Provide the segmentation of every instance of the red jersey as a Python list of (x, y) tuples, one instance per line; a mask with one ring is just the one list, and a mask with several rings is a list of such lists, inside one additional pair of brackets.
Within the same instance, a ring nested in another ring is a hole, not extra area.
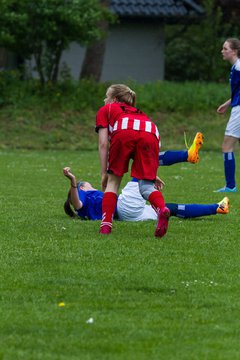
[(158, 130), (155, 124), (149, 119), (147, 115), (138, 109), (124, 103), (111, 103), (105, 105), (98, 110), (96, 117), (96, 125), (95, 129), (97, 133), (100, 128), (108, 128), (109, 135), (111, 138), (112, 133), (122, 130), (130, 130), (143, 131), (147, 132), (152, 133), (156, 136), (158, 140), (160, 139)]

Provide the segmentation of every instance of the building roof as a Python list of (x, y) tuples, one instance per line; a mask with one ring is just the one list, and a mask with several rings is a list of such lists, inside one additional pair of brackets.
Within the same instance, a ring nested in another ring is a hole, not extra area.
[(196, 18), (204, 14), (204, 9), (193, 0), (110, 0), (110, 7), (112, 11), (122, 18), (130, 18), (161, 19), (166, 22), (183, 18)]

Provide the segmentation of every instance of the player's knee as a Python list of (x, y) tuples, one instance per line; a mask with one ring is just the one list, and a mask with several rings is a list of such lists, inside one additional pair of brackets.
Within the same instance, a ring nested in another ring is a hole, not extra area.
[(223, 141), (222, 146), (221, 145), (222, 151), (223, 153), (228, 152), (229, 152), (229, 145), (227, 141)]
[(139, 190), (142, 197), (146, 200), (148, 200), (149, 196), (152, 192), (156, 190), (154, 186), (154, 182), (149, 180), (139, 180), (138, 185), (139, 183)]

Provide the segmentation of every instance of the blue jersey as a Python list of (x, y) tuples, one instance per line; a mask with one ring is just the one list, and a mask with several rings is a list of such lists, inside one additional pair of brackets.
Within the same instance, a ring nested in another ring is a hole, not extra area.
[(86, 191), (79, 189), (78, 188), (78, 192), (79, 198), (83, 205), (81, 209), (76, 210), (79, 217), (83, 219), (90, 220), (101, 220), (102, 218), (102, 206), (103, 192), (98, 190), (92, 190)]
[[(74, 209), (76, 210), (79, 217), (86, 220), (101, 220), (102, 218), (102, 202), (104, 193), (101, 191), (97, 190), (93, 190), (85, 191), (78, 188), (78, 194), (79, 198), (83, 205), (81, 209)], [(115, 212), (114, 218), (117, 218), (117, 208)]]
[(232, 107), (240, 105), (240, 60), (239, 58), (233, 66), (232, 66), (230, 74), (231, 96), (231, 105)]

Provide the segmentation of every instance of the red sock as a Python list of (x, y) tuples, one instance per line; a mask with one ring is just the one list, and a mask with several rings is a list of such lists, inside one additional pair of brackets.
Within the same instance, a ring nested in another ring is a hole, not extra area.
[(155, 211), (159, 214), (159, 210), (163, 209), (165, 206), (165, 202), (162, 193), (159, 191), (153, 191), (149, 196), (148, 200), (151, 204)]
[(117, 194), (112, 192), (106, 192), (103, 197), (102, 204), (102, 218), (101, 227), (106, 225), (110, 227), (112, 227), (112, 221), (115, 210), (117, 203)]

